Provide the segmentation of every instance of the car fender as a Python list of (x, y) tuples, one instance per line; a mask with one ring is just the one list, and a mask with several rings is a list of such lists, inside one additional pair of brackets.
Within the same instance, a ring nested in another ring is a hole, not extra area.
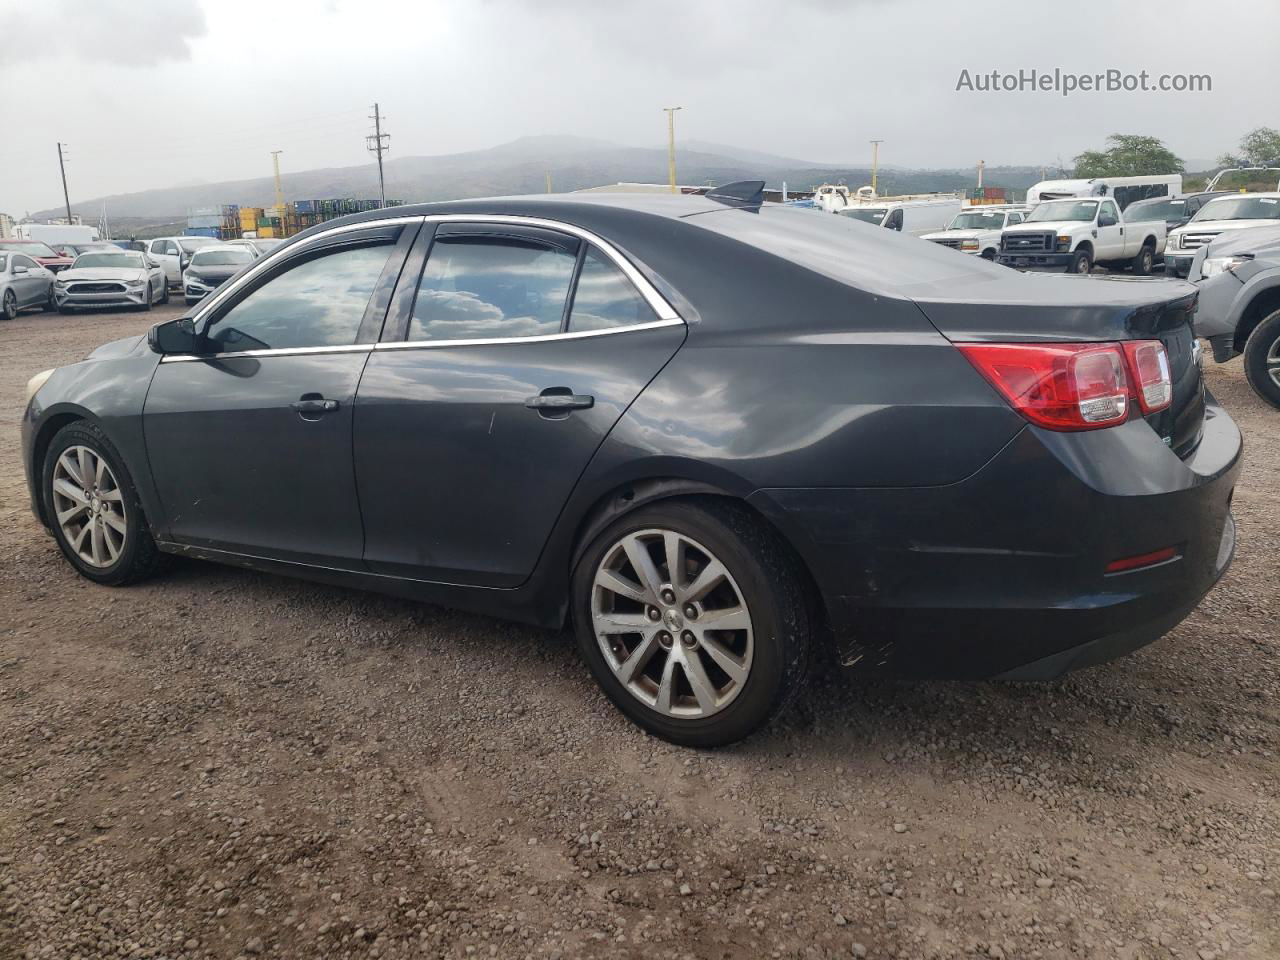
[(1240, 334), (1240, 326), (1247, 311), (1258, 298), (1268, 291), (1280, 288), (1280, 267), (1261, 271), (1246, 280), (1234, 299), (1226, 320), (1231, 329)]

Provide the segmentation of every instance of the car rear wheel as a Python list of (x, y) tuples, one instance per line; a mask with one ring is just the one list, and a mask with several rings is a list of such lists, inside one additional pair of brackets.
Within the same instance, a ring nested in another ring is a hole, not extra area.
[(159, 569), (162, 558), (147, 527), (135, 486), (116, 449), (98, 426), (81, 420), (65, 427), (54, 436), (45, 457), (42, 474), (45, 511), (55, 538), (64, 555), (81, 575), (98, 583), (112, 586), (128, 584), (149, 577)]
[(749, 735), (776, 715), (802, 687), (807, 676), (811, 643), (811, 617), (802, 574), (790, 550), (771, 529), (744, 507), (712, 500), (663, 502), (639, 509), (615, 522), (595, 539), (576, 567), (573, 583), (574, 623), (580, 650), (606, 694), (634, 722), (659, 737), (684, 746), (713, 747), (731, 743)]
[(1280, 309), (1262, 320), (1249, 337), (1244, 350), (1244, 366), (1247, 379), (1254, 391), (1264, 400), (1275, 407), (1280, 408)]
[(0, 316), (8, 320), (13, 320), (17, 318), (18, 314), (18, 309), (16, 296), (12, 290), (8, 290), (4, 292), (2, 301), (0, 301)]
[(48, 291), (47, 296), (42, 306), (42, 310), (45, 312), (53, 312), (57, 307), (53, 286), (51, 284)]
[(1087, 274), (1091, 272), (1093, 265), (1093, 260), (1092, 253), (1088, 250), (1083, 249), (1077, 251), (1072, 259), (1068, 269), (1068, 273), (1079, 274)]

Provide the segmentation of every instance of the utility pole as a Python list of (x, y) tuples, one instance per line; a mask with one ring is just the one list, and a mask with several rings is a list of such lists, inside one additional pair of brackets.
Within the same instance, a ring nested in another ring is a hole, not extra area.
[(872, 177), (871, 184), (873, 196), (875, 196), (877, 191), (878, 177), (878, 145), (885, 141), (881, 140), (871, 140), (870, 142), (873, 147), (873, 154)]
[(281, 181), (279, 162), (278, 157), (282, 150), (275, 150), (270, 152), (273, 159), (275, 194), (275, 203), (276, 207), (283, 208), (284, 204), (284, 198)]
[(374, 113), (368, 118), (374, 120), (375, 126), (375, 133), (366, 137), (367, 149), (376, 154), (377, 159), (380, 194), (380, 199), (385, 207), (385, 190), (383, 166), (383, 153), (389, 151), (389, 134), (384, 134), (381, 130), (381, 118), (379, 103), (373, 105)]
[(64, 197), (68, 226), (73, 224), (65, 171), (65, 163), (63, 151), (65, 144), (58, 142), (57, 147)]
[(683, 109), (678, 106), (663, 108), (668, 115), (668, 157), (669, 189), (672, 194), (677, 193), (676, 178), (675, 145), (674, 132), (674, 112)]
[(985, 162), (984, 160), (980, 160), (977, 169), (977, 186), (980, 191), (983, 187), (983, 182)]
[(548, 194), (552, 193), (552, 184), (551, 175), (550, 171), (546, 171), (546, 191)]

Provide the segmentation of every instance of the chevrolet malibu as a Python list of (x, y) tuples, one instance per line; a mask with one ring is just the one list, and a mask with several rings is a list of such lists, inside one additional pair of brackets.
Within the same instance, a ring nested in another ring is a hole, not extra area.
[(1025, 275), (847, 219), (762, 203), (754, 185), (732, 185), (706, 196), (527, 197), (396, 207), (314, 227), (255, 262), (183, 316), (32, 379), (21, 434), (33, 509), (71, 565), (90, 581), (115, 587), (152, 576), (169, 553), (369, 589), (556, 628), (572, 622), (583, 658), (608, 697), (639, 726), (676, 743), (711, 747), (747, 736), (801, 692), (812, 664), (838, 662), (935, 677), (1042, 679), (1110, 659), (1155, 640), (1185, 617), (1228, 567), (1236, 538), (1230, 508), (1242, 450), (1237, 426), (1204, 387), (1191, 329), (1196, 292), (1189, 284)]

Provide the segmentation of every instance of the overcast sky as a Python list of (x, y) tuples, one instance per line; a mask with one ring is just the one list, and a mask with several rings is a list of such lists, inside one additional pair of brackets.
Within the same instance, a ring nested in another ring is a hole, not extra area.
[[(395, 156), (449, 153), (486, 147), (531, 134), (577, 134), (645, 147), (665, 143), (664, 105), (680, 105), (678, 135), (819, 161), (869, 162), (869, 138), (882, 138), (881, 162), (913, 167), (1063, 163), (1116, 131), (1157, 136), (1186, 159), (1213, 159), (1258, 125), (1280, 126), (1280, 2), (1251, 3), (1235, 27), (1213, 27), (1205, 0), (1165, 0), (1156, 4), (829, 0), (701, 2), (697, 0), (405, 0), (220, 0), (0, 0), (0, 210), (16, 216), (62, 203), (55, 142), (68, 143), (71, 200), (164, 186), (269, 175), (272, 148), (288, 171), (364, 163), (369, 104), (380, 101)], [(1089, 73), (1106, 69), (1212, 75), (1212, 93), (980, 93), (955, 90), (960, 75), (1034, 68)]]

